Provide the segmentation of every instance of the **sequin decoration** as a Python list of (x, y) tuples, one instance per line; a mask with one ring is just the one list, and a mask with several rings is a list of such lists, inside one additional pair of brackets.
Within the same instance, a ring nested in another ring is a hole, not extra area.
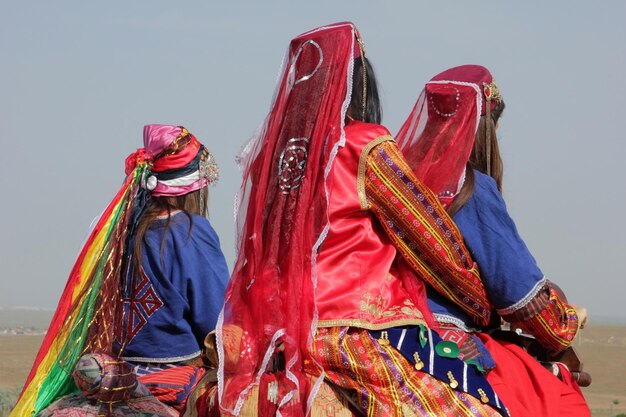
[(290, 73), (295, 74), (295, 68), (299, 58), (304, 48), (310, 45), (314, 46), (318, 50), (319, 54), (319, 60), (317, 64), (313, 70), (309, 73), (298, 78), (295, 82), (296, 85), (301, 82), (306, 81), (312, 77), (319, 69), (323, 62), (323, 52), (319, 44), (312, 40), (308, 40), (301, 45), (298, 49), (296, 53), (290, 68)]
[(279, 157), (278, 172), (279, 187), (283, 194), (289, 194), (291, 190), (299, 187), (304, 177), (308, 152), (309, 138), (293, 138), (288, 140), (284, 150)]
[(219, 168), (212, 154), (205, 148), (203, 147), (200, 161), (198, 167), (199, 173), (201, 178), (205, 178), (208, 180), (208, 184), (212, 184), (216, 182), (219, 178)]
[[(451, 117), (457, 113), (460, 105), (460, 93), (459, 89), (451, 86), (446, 85), (439, 88), (433, 90), (429, 98), (431, 106), (435, 113), (442, 117), (446, 118)], [(438, 99), (439, 105), (444, 105), (447, 107), (445, 109), (437, 107), (434, 100), (433, 95), (436, 94), (440, 96)], [(456, 94), (449, 94), (451, 93), (444, 90), (454, 90)], [(449, 95), (450, 99), (446, 99)], [(450, 100), (454, 97), (454, 101)]]

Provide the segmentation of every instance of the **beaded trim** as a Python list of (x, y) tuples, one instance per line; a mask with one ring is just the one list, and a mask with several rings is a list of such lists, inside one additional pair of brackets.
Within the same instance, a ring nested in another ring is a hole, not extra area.
[(452, 116), (457, 113), (460, 106), (460, 91), (456, 88), (451, 86), (443, 85), (438, 91), (448, 89), (452, 89), (456, 91), (455, 100), (455, 108), (453, 111), (446, 113), (437, 108), (434, 101), (433, 94), (429, 95), (429, 99), (431, 106), (435, 113), (442, 117), (447, 118)]
[(421, 325), (426, 325), (425, 321), (421, 319), (405, 319), (395, 320), (383, 323), (373, 324), (367, 321), (359, 319), (340, 319), (336, 320), (318, 320), (318, 328), (337, 327), (356, 327), (373, 331), (382, 330), (394, 327)]
[(448, 323), (453, 325), (467, 333), (477, 332), (478, 330), (474, 328), (468, 326), (461, 320), (455, 317), (443, 314), (433, 313), (433, 316), (436, 321), (442, 323)]
[(540, 292), (547, 282), (547, 278), (544, 276), (541, 280), (537, 282), (533, 288), (519, 301), (512, 305), (508, 307), (496, 310), (499, 315), (502, 316), (510, 315), (524, 307)]
[(197, 352), (187, 355), (175, 357), (161, 358), (136, 357), (122, 357), (123, 360), (133, 362), (159, 363), (172, 363), (186, 361), (193, 359), (200, 356), (201, 352), (198, 350)]

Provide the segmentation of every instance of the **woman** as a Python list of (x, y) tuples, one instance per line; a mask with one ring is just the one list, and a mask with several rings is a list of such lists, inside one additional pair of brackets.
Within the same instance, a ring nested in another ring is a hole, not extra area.
[(124, 309), (121, 315), (123, 322), (119, 327), (123, 333), (119, 339), (124, 342), (122, 358), (136, 365), (135, 371), (141, 376), (140, 381), (147, 385), (161, 401), (177, 407), (184, 405), (184, 400), (203, 373), (200, 355), (205, 336), (215, 328), (229, 275), (217, 235), (206, 218), (208, 214), (208, 185), (217, 179), (217, 167), (211, 154), (183, 127), (162, 125), (149, 125), (144, 128), (145, 151), (155, 156), (151, 175), (145, 180), (149, 189), (153, 177), (155, 186), (150, 192), (151, 199), (139, 221), (134, 235), (130, 240), (132, 252), (128, 275), (123, 291)]
[[(568, 304), (558, 287), (546, 279), (519, 235), (513, 221), (508, 214), (502, 195), (502, 163), (495, 134), (505, 104), (491, 74), (486, 68), (476, 65), (466, 65), (445, 70), (427, 83), (412, 112), (398, 134), (398, 144), (417, 177), (437, 194), (459, 228), (473, 258), (477, 261), (484, 285), (499, 317), (533, 336), (552, 355), (567, 349), (586, 319), (586, 310)], [(579, 390), (567, 370), (563, 370), (564, 383), (560, 381), (519, 348), (509, 343), (496, 341), (481, 331), (488, 328), (474, 320), (458, 308), (457, 304), (443, 293), (428, 286), (428, 300), (440, 333), (444, 339), (458, 341), (464, 361), (478, 362), (488, 372), (487, 377), (506, 404), (513, 416), (589, 415), (589, 411)]]
[[(222, 412), (234, 415), (242, 414), (296, 416), (308, 414), (324, 380), (349, 398), (356, 413), (398, 416), (411, 412), (417, 415), (499, 415), (506, 412), (478, 370), (455, 358), (455, 344), (445, 343), (428, 329), (420, 275), (430, 273), (447, 289), (447, 273), (459, 280), (473, 282), (478, 277), (460, 238), (437, 199), (416, 180), (404, 162), (388, 131), (379, 124), (381, 115), (375, 78), (356, 28), (350, 23), (339, 23), (312, 30), (292, 40), (270, 114), (258, 136), (248, 145), (241, 159), (245, 166), (240, 217), (239, 256), (229, 285), (217, 332), (219, 359), (219, 400)], [(488, 306), (478, 303), (467, 306), (473, 315), (484, 319)], [(479, 298), (484, 291), (478, 284), (468, 290)], [(399, 254), (416, 261), (413, 270)], [(399, 198), (408, 203), (398, 206)], [(199, 415), (210, 415), (206, 408)]]
[[(218, 179), (218, 168), (208, 150), (182, 126), (148, 125), (144, 127), (144, 147), (126, 158), (126, 182), (98, 221), (90, 235), (75, 265), (14, 414), (22, 416), (36, 414), (62, 395), (77, 391), (76, 385), (93, 387), (93, 383), (74, 382), (69, 376), (83, 352), (95, 355), (81, 359), (81, 364), (103, 372), (114, 362), (125, 370), (130, 362), (142, 383), (161, 401), (176, 408), (182, 407), (188, 393), (202, 375), (200, 354), (206, 334), (215, 327), (229, 274), (217, 236), (207, 219), (208, 186)], [(85, 396), (113, 407), (114, 403), (104, 392), (122, 390), (136, 385), (125, 380), (118, 388), (108, 382), (101, 396), (92, 392)]]

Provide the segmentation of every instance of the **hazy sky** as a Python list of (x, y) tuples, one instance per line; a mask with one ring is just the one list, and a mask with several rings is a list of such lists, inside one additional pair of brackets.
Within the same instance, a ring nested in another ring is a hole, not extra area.
[(626, 227), (622, 213), (626, 205), (624, 115), (626, 92), (626, 1), (511, 1), (357, 1), (264, 2), (154, 1), (0, 1), (0, 185), (3, 191), (0, 224), (0, 306), (55, 307), (91, 220), (106, 206), (122, 183), (125, 157), (142, 145), (142, 126), (149, 123), (183, 124), (211, 149), (221, 167), (222, 180), (211, 192), (211, 220), (219, 235), (230, 266), (235, 261), (233, 199), (241, 179), (233, 158), (267, 114), (281, 60), (291, 38), (313, 27), (349, 19), (359, 26), (382, 89), (385, 126), (396, 133), (428, 78), (448, 67), (468, 63), (483, 64), (492, 70), (508, 105), (499, 132), (505, 167), (505, 199), (520, 231), (545, 274), (564, 289), (573, 303), (588, 306), (591, 318), (605, 316), (626, 318), (623, 306), (626, 283), (622, 256), (626, 256)]

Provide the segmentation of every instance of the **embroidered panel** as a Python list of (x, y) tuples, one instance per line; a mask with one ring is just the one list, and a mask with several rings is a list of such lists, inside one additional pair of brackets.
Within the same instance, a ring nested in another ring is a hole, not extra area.
[(129, 279), (130, 283), (127, 287), (123, 299), (122, 314), (119, 321), (117, 340), (125, 345), (131, 342), (132, 340), (147, 323), (150, 317), (156, 313), (164, 304), (155, 290), (150, 280), (142, 269), (140, 273)]

